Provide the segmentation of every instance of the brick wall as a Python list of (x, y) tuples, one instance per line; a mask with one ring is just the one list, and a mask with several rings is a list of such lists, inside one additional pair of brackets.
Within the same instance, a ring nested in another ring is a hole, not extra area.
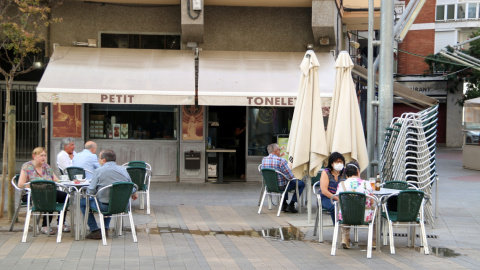
[[(420, 55), (425, 56), (434, 52), (435, 32), (433, 28), (428, 30), (410, 30), (401, 44), (399, 44), (399, 49), (405, 51)], [(423, 74), (428, 67), (425, 63), (423, 58), (408, 54), (399, 52), (397, 53), (398, 61), (397, 73), (404, 75)], [(435, 6), (436, 1), (428, 0), (424, 5), (414, 23), (414, 24), (435, 23)], [(407, 0), (405, 5), (407, 5), (409, 1)]]

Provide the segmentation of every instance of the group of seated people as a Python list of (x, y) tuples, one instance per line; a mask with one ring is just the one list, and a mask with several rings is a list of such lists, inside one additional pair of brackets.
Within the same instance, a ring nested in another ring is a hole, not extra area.
[[(112, 150), (102, 150), (97, 158), (96, 152), (97, 150), (97, 144), (91, 141), (85, 142), (85, 149), (79, 153), (75, 153), (75, 140), (72, 138), (64, 138), (60, 144), (61, 151), (57, 156), (57, 164), (61, 172), (65, 172), (65, 168), (73, 166), (80, 167), (92, 171), (94, 174), (86, 173), (86, 179), (92, 179), (87, 189), (87, 194), (94, 195), (102, 188), (117, 182), (132, 182), (130, 176), (125, 168), (116, 164), (116, 153)], [(45, 147), (38, 147), (33, 150), (32, 155), (33, 160), (24, 163), (21, 169), (18, 185), (21, 188), (29, 186), (29, 182), (36, 180), (42, 180), (59, 181), (52, 168), (46, 163), (47, 157), (47, 153)], [(101, 232), (92, 213), (89, 213), (88, 220), (88, 225), (91, 233), (86, 236), (87, 239), (102, 239)], [(97, 195), (99, 202), (100, 211), (107, 211), (109, 200), (108, 193), (103, 192)], [(47, 225), (52, 221), (52, 216), (49, 216), (49, 222), (44, 215), (41, 232), (45, 234), (56, 234), (52, 228), (48, 232)], [(67, 197), (65, 192), (57, 190), (57, 202), (64, 203)], [(86, 199), (82, 198), (80, 204), (81, 209), (84, 214), (86, 210)], [(104, 218), (107, 238), (108, 233), (110, 218)], [(98, 210), (93, 198), (90, 198), (90, 207), (96, 211)], [(63, 232), (70, 232), (70, 226), (64, 224), (63, 228)], [(138, 197), (134, 189), (131, 199), (136, 200)], [(23, 200), (26, 201), (28, 197), (24, 196)]]
[[(328, 159), (327, 166), (322, 170), (320, 178), (320, 187), (322, 207), (329, 211), (334, 224), (335, 222), (335, 216), (334, 205), (331, 200), (338, 201), (338, 193), (346, 191), (351, 191), (364, 193), (371, 196), (373, 191), (369, 182), (360, 178), (360, 166), (357, 161), (352, 161), (345, 165), (345, 159), (343, 155), (337, 152), (333, 152)], [(280, 157), (280, 147), (276, 143), (268, 145), (267, 150), (269, 155), (263, 158), (261, 167), (276, 170), (283, 174), (277, 174), (279, 189), (283, 191), (287, 188), (287, 191), (294, 190), (298, 181), (299, 196), (305, 187), (305, 183), (295, 178), (290, 167), (285, 159)], [(298, 201), (295, 193), (289, 203), (287, 203), (288, 198), (285, 195), (282, 211), (286, 212), (295, 213), (299, 212), (295, 208), (295, 203)], [(374, 212), (373, 202), (367, 199), (365, 209), (365, 222), (372, 220)], [(342, 247), (347, 249), (350, 248), (350, 228), (344, 228), (342, 231)], [(288, 186), (284, 185), (290, 180)], [(338, 217), (341, 219), (341, 212)]]

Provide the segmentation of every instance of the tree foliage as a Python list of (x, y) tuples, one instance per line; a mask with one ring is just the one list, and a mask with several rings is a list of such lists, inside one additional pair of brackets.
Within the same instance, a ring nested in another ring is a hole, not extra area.
[(52, 2), (42, 2), (38, 0), (0, 0), (0, 60), (9, 64), (0, 69), (0, 73), (5, 77), (6, 81), (12, 77), (29, 72), (35, 68), (30, 61), (26, 61), (29, 55), (40, 53), (43, 48), (39, 45), (45, 40), (44, 33), (49, 24), (61, 21), (61, 19), (55, 18), (50, 18), (50, 5), (56, 3)]
[[(434, 55), (430, 55), (425, 61), (429, 66), (428, 73), (438, 73), (440, 70), (448, 81), (447, 86), (449, 92), (453, 93), (459, 89), (460, 84), (466, 83), (467, 91), (457, 103), (463, 106), (464, 102), (469, 99), (480, 97), (480, 71), (456, 62), (438, 53)], [(476, 58), (480, 60), (480, 39), (470, 42), (470, 47), (467, 49), (458, 49), (458, 51)], [(470, 34), (469, 38), (473, 38), (480, 35), (480, 29)], [(446, 50), (454, 53), (455, 49), (449, 46)], [(480, 67), (480, 64), (476, 65)]]

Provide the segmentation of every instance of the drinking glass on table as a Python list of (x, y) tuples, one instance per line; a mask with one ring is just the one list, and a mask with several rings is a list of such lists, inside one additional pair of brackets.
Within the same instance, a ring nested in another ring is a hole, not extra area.
[(369, 182), (372, 188), (372, 190), (375, 190), (376, 178), (373, 178), (373, 177), (369, 179)]

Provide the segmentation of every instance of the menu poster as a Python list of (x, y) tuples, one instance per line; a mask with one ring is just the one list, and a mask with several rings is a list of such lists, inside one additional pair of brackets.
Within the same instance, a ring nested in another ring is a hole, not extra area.
[(287, 150), (288, 142), (289, 138), (287, 137), (282, 138), (278, 137), (277, 140), (277, 144), (279, 145), (280, 149), (280, 157), (286, 159), (288, 162), (288, 158), (289, 156), (286, 151)]
[(82, 137), (82, 104), (66, 103), (53, 103), (53, 137), (73, 137), (78, 138)]
[(113, 139), (120, 139), (120, 124), (113, 124)]
[(128, 124), (124, 123), (122, 124), (120, 124), (120, 139), (128, 139)]
[(203, 107), (201, 106), (189, 105), (191, 106), (183, 106), (182, 129), (182, 140), (203, 140)]

